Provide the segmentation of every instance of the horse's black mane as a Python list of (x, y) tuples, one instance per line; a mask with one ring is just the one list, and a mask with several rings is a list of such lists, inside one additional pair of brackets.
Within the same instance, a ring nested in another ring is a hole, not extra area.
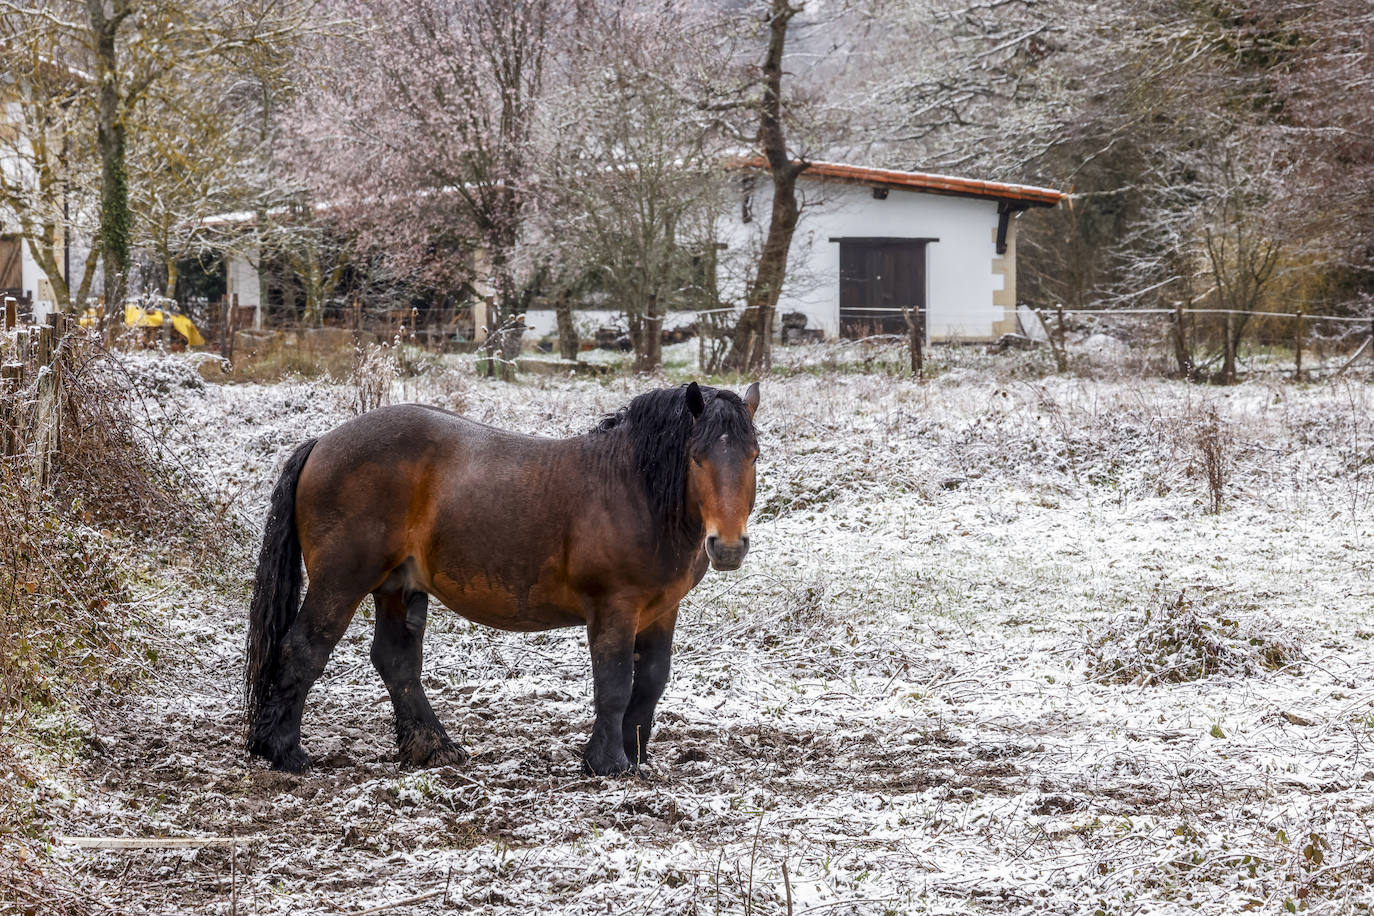
[(592, 437), (612, 436), (631, 451), (654, 520), (665, 537), (660, 545), (675, 553), (692, 548), (702, 537), (701, 520), (688, 517), (686, 502), (688, 464), (693, 449), (703, 449), (723, 435), (752, 449), (757, 441), (751, 415), (739, 396), (731, 391), (699, 386), (705, 406), (700, 418), (694, 422), (686, 401), (686, 386), (654, 390), (638, 396), (614, 414), (604, 417), (591, 432)]

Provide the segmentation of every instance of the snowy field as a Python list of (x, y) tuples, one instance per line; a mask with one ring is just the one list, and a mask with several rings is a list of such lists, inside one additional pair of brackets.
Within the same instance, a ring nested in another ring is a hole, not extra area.
[[(426, 687), (439, 715), (474, 755), (465, 767), (405, 772), (396, 765), (390, 702), (368, 659), (371, 607), (360, 613), (308, 702), (303, 739), (318, 765), (303, 777), (272, 772), (241, 751), (239, 681), (253, 543), (243, 537), (240, 586), (225, 593), (175, 588), (164, 574), (145, 596), (161, 625), (164, 673), (90, 725), (89, 752), (75, 761), (52, 825), (58, 835), (234, 837), (230, 845), (171, 850), (90, 850), (58, 845), (61, 866), (99, 908), (122, 913), (359, 913), (391, 904), (390, 913), (767, 914), (1370, 912), (1374, 894), (1374, 386), (1355, 379), (1312, 388), (1259, 382), (1222, 390), (1156, 380), (1033, 376), (1012, 358), (972, 360), (925, 383), (874, 375), (797, 371), (763, 381), (759, 499), (751, 529), (754, 548), (739, 573), (711, 572), (685, 604), (647, 776), (586, 778), (578, 754), (592, 722), (585, 633), (499, 634), (435, 609), (426, 643)], [(201, 387), (179, 365), (144, 363), (140, 372), (168, 410), (185, 473), (257, 528), (277, 465), (294, 445), (348, 417), (354, 389), (320, 382)], [(506, 428), (559, 436), (580, 433), (655, 380), (529, 378), (517, 385), (486, 384), (449, 369), (395, 386), (394, 398), (424, 400)], [(1221, 513), (1211, 513), (1205, 442), (1223, 479)]]

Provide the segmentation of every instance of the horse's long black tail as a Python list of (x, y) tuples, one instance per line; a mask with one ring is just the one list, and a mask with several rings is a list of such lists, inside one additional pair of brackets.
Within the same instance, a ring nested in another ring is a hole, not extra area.
[(246, 655), (245, 694), (248, 729), (252, 728), (266, 702), (278, 660), (281, 640), (298, 613), (303, 576), (301, 546), (296, 526), (295, 503), (299, 475), (317, 440), (310, 439), (297, 448), (289, 458), (273, 490), (250, 608)]

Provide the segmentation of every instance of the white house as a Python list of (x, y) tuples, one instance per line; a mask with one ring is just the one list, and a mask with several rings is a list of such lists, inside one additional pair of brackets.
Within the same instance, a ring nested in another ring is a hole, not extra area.
[[(779, 313), (800, 312), (827, 337), (905, 331), (904, 309), (918, 309), (924, 314), (927, 340), (989, 340), (1016, 329), (1016, 217), (1031, 207), (1056, 207), (1065, 195), (1053, 189), (815, 161), (802, 173), (797, 187), (803, 210), (793, 239), (788, 278), (779, 302)], [(748, 247), (766, 231), (771, 205), (771, 182), (760, 172), (751, 196), (729, 220), (722, 241), (731, 249)]]
[[(907, 333), (903, 309), (919, 309), (929, 341), (984, 341), (1016, 330), (1016, 232), (1018, 215), (1033, 207), (1056, 207), (1066, 196), (1055, 189), (814, 161), (801, 176), (797, 187), (803, 210), (792, 242), (787, 279), (778, 306), (778, 313), (802, 312), (809, 328), (821, 331), (825, 337), (855, 337), (877, 332)], [(741, 169), (741, 198), (719, 225), (719, 285), (724, 299), (742, 303), (747, 278), (768, 226), (773, 188), (758, 159)], [(535, 311), (526, 316), (534, 335), (554, 333), (554, 313)], [(689, 323), (694, 314), (670, 314), (665, 327)], [(615, 321), (612, 312), (586, 316), (601, 321)]]

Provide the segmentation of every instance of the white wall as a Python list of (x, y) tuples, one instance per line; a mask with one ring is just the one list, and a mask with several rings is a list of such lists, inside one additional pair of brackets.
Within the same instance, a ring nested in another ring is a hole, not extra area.
[(232, 253), (226, 259), (226, 300), (232, 306), (236, 302), (239, 308), (249, 307), (254, 308), (253, 329), (262, 329), (263, 314), (259, 273), (249, 262), (246, 255), (241, 253)]
[[(839, 333), (839, 244), (830, 238), (849, 237), (938, 238), (927, 246), (927, 329), (932, 339), (993, 337), (993, 323), (1005, 318), (1005, 308), (993, 304), (994, 291), (1002, 288), (1004, 277), (993, 272), (998, 214), (995, 200), (957, 197), (892, 189), (885, 200), (874, 198), (870, 187), (836, 182), (806, 181), (798, 183), (804, 207), (792, 245), (792, 262), (779, 304), (779, 312), (800, 311), (808, 315), (808, 328), (822, 328), (828, 338)], [(766, 233), (771, 204), (771, 189), (762, 175), (753, 196), (753, 222), (744, 224), (738, 205), (722, 227), (722, 239), (728, 246), (722, 261), (748, 261)], [(736, 266), (736, 276), (722, 273), (722, 289), (742, 302), (747, 264)]]
[(237, 305), (241, 307), (261, 307), (261, 293), (258, 272), (243, 255), (235, 254), (227, 260), (226, 271), (226, 293), (231, 304), (235, 301), (233, 296), (237, 295)]
[(33, 319), (40, 324), (45, 321), (48, 314), (56, 309), (55, 294), (51, 284), (32, 256), (27, 239), (21, 239), (23, 288), (26, 293), (33, 292)]

